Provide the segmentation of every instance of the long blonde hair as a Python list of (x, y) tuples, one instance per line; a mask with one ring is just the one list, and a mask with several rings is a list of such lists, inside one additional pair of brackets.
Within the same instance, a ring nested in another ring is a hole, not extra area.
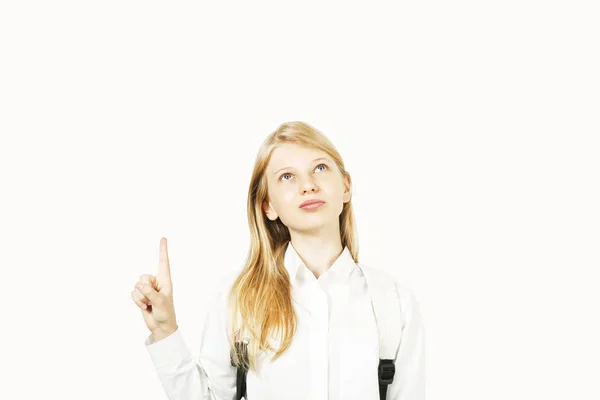
[[(289, 347), (296, 331), (297, 321), (292, 304), (290, 277), (284, 265), (284, 258), (286, 246), (290, 240), (290, 231), (279, 218), (274, 221), (269, 220), (264, 213), (263, 204), (268, 195), (265, 171), (275, 148), (284, 143), (292, 143), (315, 148), (328, 154), (336, 164), (343, 177), (349, 176), (341, 156), (328, 138), (315, 128), (304, 122), (294, 121), (282, 124), (267, 137), (259, 149), (252, 174), (248, 192), (247, 213), (250, 232), (250, 246), (244, 267), (233, 284), (228, 295), (228, 337), (230, 344), (232, 364), (256, 371), (258, 354), (263, 350), (275, 351), (273, 361), (283, 354)], [(351, 200), (344, 204), (339, 219), (342, 248), (347, 246), (355, 262), (358, 262), (358, 243)], [(246, 338), (247, 358), (242, 357), (240, 343), (235, 343), (242, 338)], [(274, 338), (279, 339), (280, 347), (276, 350), (271, 344)]]

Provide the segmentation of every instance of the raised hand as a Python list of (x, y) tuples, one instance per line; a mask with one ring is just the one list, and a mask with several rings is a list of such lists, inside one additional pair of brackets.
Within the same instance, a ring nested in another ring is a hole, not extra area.
[(137, 306), (142, 310), (142, 315), (145, 323), (154, 336), (162, 338), (172, 333), (178, 329), (174, 307), (173, 296), (173, 292), (167, 248), (167, 241), (164, 237), (160, 240), (159, 263), (158, 273), (156, 276), (147, 274), (140, 275), (140, 279), (135, 286), (135, 290), (131, 292), (132, 297)]

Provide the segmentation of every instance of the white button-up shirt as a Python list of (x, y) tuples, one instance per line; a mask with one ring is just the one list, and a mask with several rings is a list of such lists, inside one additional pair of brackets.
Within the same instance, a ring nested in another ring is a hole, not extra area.
[[(372, 307), (368, 298), (365, 278), (346, 247), (330, 268), (318, 278), (305, 266), (290, 242), (285, 253), (284, 264), (291, 278), (293, 306), (298, 319), (297, 331), (289, 349), (275, 361), (270, 363), (271, 352), (260, 354), (258, 361), (258, 373), (249, 369), (247, 373), (247, 396), (249, 400), (378, 400), (379, 336)], [(231, 281), (228, 286), (222, 289), (207, 313), (198, 358), (193, 358), (179, 329), (159, 342), (153, 342), (150, 334), (145, 343), (167, 396), (171, 400), (233, 400), (236, 393), (236, 368), (231, 365), (230, 352), (226, 329), (226, 300)], [(387, 391), (387, 400), (425, 400), (424, 329), (418, 304), (410, 287), (397, 281), (404, 321), (401, 343), (395, 363), (395, 376)]]

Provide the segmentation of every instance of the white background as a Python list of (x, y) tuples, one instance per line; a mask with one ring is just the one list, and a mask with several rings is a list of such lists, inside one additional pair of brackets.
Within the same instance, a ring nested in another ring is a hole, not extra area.
[(1, 399), (166, 399), (143, 341), (149, 333), (130, 294), (141, 273), (157, 274), (160, 237), (168, 239), (178, 324), (192, 353), (197, 355), (203, 319), (216, 282), (230, 269), (242, 266), (248, 247), (246, 198), (254, 157), (263, 139), (285, 121), (305, 121), (324, 132), (338, 148), (353, 179), (361, 262), (382, 268), (411, 283), (420, 304), (426, 326), (428, 399), (600, 399), (599, 291), (597, 275), (600, 265), (599, 14), (592, 1), (262, 2), (169, 2), (122, 1), (4, 1), (0, 7), (0, 244), (2, 275), (0, 326)]

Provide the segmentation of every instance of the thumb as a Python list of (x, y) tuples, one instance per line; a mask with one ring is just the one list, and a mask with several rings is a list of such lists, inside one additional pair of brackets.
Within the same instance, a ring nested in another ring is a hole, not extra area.
[(164, 283), (171, 282), (171, 277), (169, 261), (168, 257), (167, 244), (167, 239), (163, 237), (160, 241), (159, 262), (159, 268), (157, 276), (158, 280)]

